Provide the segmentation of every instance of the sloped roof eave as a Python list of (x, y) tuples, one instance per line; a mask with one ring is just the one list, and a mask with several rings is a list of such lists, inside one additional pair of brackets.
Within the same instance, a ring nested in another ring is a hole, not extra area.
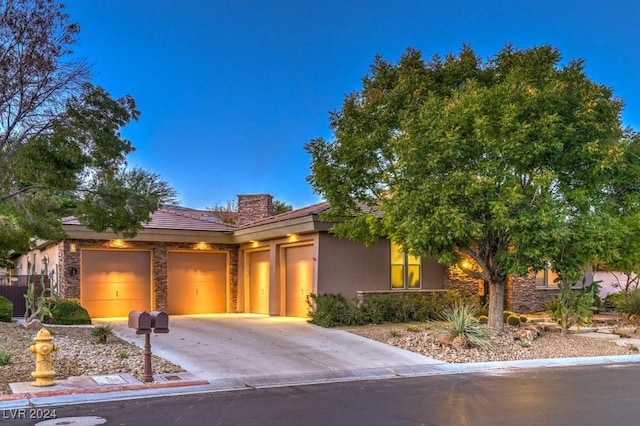
[(233, 231), (178, 230), (149, 228), (141, 230), (134, 238), (126, 238), (112, 231), (96, 232), (82, 225), (63, 225), (63, 228), (67, 234), (67, 239), (95, 239), (99, 240), (122, 239), (133, 241), (175, 242), (205, 242), (233, 244)]

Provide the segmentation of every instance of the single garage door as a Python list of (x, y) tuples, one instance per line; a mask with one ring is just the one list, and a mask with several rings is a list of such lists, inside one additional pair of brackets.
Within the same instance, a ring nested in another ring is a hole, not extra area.
[(308, 316), (308, 306), (306, 298), (313, 290), (313, 245), (307, 245), (305, 246), (290, 247), (285, 249), (286, 275), (286, 316), (304, 317)]
[(168, 264), (167, 313), (181, 315), (187, 314), (226, 313), (227, 257), (226, 253), (198, 252), (168, 252)]
[(269, 251), (249, 252), (249, 312), (254, 313), (269, 314), (269, 280), (270, 270)]
[(91, 317), (125, 317), (133, 310), (150, 310), (151, 290), (151, 253), (147, 251), (119, 251), (97, 250), (82, 250), (81, 255), (81, 303), (88, 311)]

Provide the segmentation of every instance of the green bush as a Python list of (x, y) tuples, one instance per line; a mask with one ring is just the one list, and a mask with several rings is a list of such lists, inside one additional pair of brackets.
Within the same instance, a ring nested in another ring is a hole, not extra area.
[(525, 323), (529, 320), (528, 319), (526, 316), (522, 315), (519, 318), (521, 323)]
[(507, 310), (504, 310), (503, 313), (503, 322), (505, 322), (506, 323), (509, 316), (514, 315), (515, 315), (515, 313), (511, 311)]
[(488, 316), (484, 315), (480, 315), (478, 318), (478, 322), (481, 324), (488, 324)]
[(331, 327), (343, 325), (353, 325), (413, 322), (422, 322), (438, 319), (444, 310), (460, 304), (477, 304), (478, 300), (477, 296), (469, 297), (463, 297), (455, 291), (448, 291), (444, 292), (418, 293), (376, 294), (370, 295), (361, 301), (355, 298), (350, 300), (341, 295), (324, 294), (320, 295), (311, 294), (308, 298), (310, 322), (325, 327)]
[(319, 295), (315, 294), (310, 294), (307, 298), (307, 302), (309, 306), (309, 314), (311, 323), (324, 327), (332, 327), (342, 325), (351, 325), (354, 317), (352, 312), (355, 308), (355, 302), (347, 299), (342, 294), (323, 294)]
[(10, 364), (12, 359), (12, 354), (4, 349), (0, 349), (0, 366), (4, 366)]
[(461, 303), (445, 309), (442, 313), (440, 319), (445, 323), (441, 326), (443, 334), (453, 337), (458, 337), (462, 339), (466, 346), (486, 348), (491, 346), (490, 335), (487, 327), (479, 323), (475, 317), (476, 313), (475, 306)]
[(11, 322), (13, 314), (13, 303), (5, 297), (0, 296), (0, 321), (5, 322)]
[(478, 315), (483, 316), (488, 316), (489, 312), (489, 308), (488, 304), (486, 304), (478, 307), (477, 312)]
[(640, 314), (640, 289), (636, 289), (638, 288), (625, 292), (621, 292), (616, 295), (612, 300), (616, 310), (622, 313), (630, 315), (636, 315), (636, 316)]
[(566, 331), (572, 326), (577, 326), (578, 328), (591, 322), (592, 315), (595, 310), (594, 301), (601, 287), (598, 281), (579, 289), (573, 289), (571, 283), (566, 283), (561, 281), (558, 286), (560, 291), (557, 299), (557, 303), (548, 303), (546, 308), (550, 309), (552, 319)]
[(521, 322), (519, 315), (513, 314), (507, 317), (506, 323), (511, 326), (519, 326)]
[(107, 338), (112, 334), (113, 327), (109, 325), (100, 325), (93, 328), (91, 334), (96, 338), (96, 342), (100, 344), (104, 344), (107, 342)]
[(86, 309), (81, 306), (77, 300), (65, 299), (63, 300), (59, 300), (51, 310), (51, 318), (47, 322), (54, 324), (68, 325), (91, 324), (91, 319)]

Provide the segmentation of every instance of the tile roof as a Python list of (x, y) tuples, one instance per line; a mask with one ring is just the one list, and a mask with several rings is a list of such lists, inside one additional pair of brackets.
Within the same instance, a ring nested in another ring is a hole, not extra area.
[[(204, 211), (186, 208), (166, 207), (152, 213), (150, 222), (143, 224), (144, 229), (162, 229), (171, 230), (202, 231), (232, 232), (235, 227), (215, 221), (215, 218)], [(82, 225), (75, 217), (67, 217), (62, 219), (63, 225)]]

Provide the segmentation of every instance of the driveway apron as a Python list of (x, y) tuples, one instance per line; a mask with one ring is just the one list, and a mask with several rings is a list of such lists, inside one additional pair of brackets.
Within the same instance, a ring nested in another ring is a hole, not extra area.
[[(340, 330), (322, 328), (308, 323), (305, 318), (275, 317), (252, 314), (215, 314), (203, 315), (171, 316), (169, 323), (170, 332), (166, 334), (151, 334), (152, 353), (180, 365), (186, 370), (206, 380), (263, 376), (286, 376), (331, 373), (342, 371), (417, 366), (442, 363), (433, 359)], [(144, 347), (144, 336), (134, 334), (135, 330), (127, 327), (126, 320), (98, 320), (97, 322), (112, 324), (116, 335), (140, 347)]]

